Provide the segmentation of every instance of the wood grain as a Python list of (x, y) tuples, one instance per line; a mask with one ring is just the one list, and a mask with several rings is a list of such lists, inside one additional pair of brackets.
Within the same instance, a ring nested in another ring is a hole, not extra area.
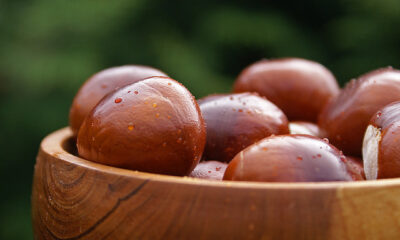
[(55, 132), (44, 139), (40, 147), (35, 168), (32, 198), (32, 214), (35, 239), (272, 239), (400, 239), (400, 179), (358, 182), (312, 183), (261, 183), (218, 181), (157, 175), (120, 169), (93, 163), (75, 156), (70, 128), (65, 128)]

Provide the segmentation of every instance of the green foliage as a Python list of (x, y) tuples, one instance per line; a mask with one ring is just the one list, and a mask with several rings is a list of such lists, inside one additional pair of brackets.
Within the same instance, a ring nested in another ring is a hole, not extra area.
[(230, 91), (232, 83), (239, 72), (247, 65), (262, 58), (273, 58), (291, 56), (302, 57), (321, 62), (333, 71), (341, 84), (369, 70), (389, 65), (399, 68), (400, 56), (400, 2), (396, 0), (302, 1), (280, 1), (265, 3), (261, 1), (154, 1), (134, 0), (97, 1), (35, 0), (18, 1), (12, 0), (0, 0), (0, 143), (2, 154), (0, 165), (0, 190), (3, 196), (0, 202), (0, 239), (28, 239), (32, 237), (29, 208), (31, 181), (35, 156), (41, 139), (47, 134), (68, 124), (69, 105), (75, 93), (84, 80), (97, 71), (112, 66), (127, 64), (141, 64), (150, 65), (161, 69), (186, 86), (197, 98), (211, 93)]

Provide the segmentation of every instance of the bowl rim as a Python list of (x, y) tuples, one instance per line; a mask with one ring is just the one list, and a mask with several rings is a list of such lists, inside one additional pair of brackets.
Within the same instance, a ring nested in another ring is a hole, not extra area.
[(222, 181), (214, 180), (202, 179), (184, 176), (184, 177), (142, 172), (133, 170), (119, 168), (101, 164), (89, 161), (73, 154), (64, 149), (63, 144), (73, 136), (73, 134), (70, 127), (65, 127), (51, 133), (44, 138), (41, 143), (40, 146), (41, 151), (48, 155), (50, 155), (57, 159), (79, 166), (108, 174), (116, 175), (145, 180), (149, 180), (155, 182), (165, 182), (179, 184), (199, 185), (204, 186), (220, 187), (255, 189), (268, 189), (303, 190), (308, 189), (312, 190), (333, 189), (363, 188), (380, 187), (400, 186), (400, 178), (345, 182), (341, 181), (333, 182), (301, 182), (297, 183), (285, 182), (261, 182), (239, 181), (232, 181), (226, 180)]

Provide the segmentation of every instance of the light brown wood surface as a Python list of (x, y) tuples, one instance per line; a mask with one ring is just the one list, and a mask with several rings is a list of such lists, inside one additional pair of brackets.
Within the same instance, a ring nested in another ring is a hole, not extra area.
[(261, 183), (218, 181), (157, 175), (115, 168), (90, 162), (75, 156), (70, 128), (64, 128), (46, 137), (41, 144), (35, 167), (32, 200), (32, 214), (35, 239), (275, 239), (400, 239), (400, 179), (356, 182), (308, 183)]

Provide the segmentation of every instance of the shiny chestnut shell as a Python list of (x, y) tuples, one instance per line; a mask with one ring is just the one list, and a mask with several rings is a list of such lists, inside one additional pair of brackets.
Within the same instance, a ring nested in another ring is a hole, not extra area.
[(289, 133), (288, 125), (288, 121), (284, 113), (272, 103), (256, 94), (248, 93), (242, 93), (240, 94), (214, 95), (199, 100), (199, 104), (204, 119), (206, 123), (207, 139), (204, 154), (204, 159), (212, 159), (225, 162), (229, 162), (238, 152), (257, 141), (274, 134), (276, 135)]
[(235, 157), (229, 164), (224, 176), (224, 180), (247, 181), (274, 182), (309, 182), (332, 181), (351, 181), (352, 178), (348, 171), (345, 163), (346, 159), (338, 149), (321, 139), (307, 135), (282, 135), (280, 136), (272, 136), (264, 139), (250, 146), (239, 153)]
[(219, 161), (201, 161), (196, 167), (190, 174), (189, 176), (191, 177), (204, 179), (215, 180), (222, 180), (225, 171), (228, 165), (229, 164), (221, 162)]
[(365, 134), (363, 145), (363, 152), (364, 166), (367, 177), (369, 180), (374, 179), (391, 178), (400, 177), (400, 102), (398, 101), (384, 107), (374, 114), (370, 121), (369, 125)]
[(307, 121), (316, 122), (319, 113), (328, 101), (339, 93), (339, 87), (333, 74), (326, 68), (320, 64), (309, 60), (294, 58), (283, 58), (285, 59), (264, 60), (254, 63), (243, 70), (238, 77), (234, 85), (234, 92), (257, 92), (278, 106), (287, 116), (290, 121)]
[(327, 105), (321, 113), (319, 117), (319, 124), (322, 136), (329, 139), (331, 143), (343, 151), (346, 155), (361, 156), (361, 151), (364, 134), (370, 119), (377, 110), (394, 101), (400, 100), (400, 71), (390, 68), (386, 68), (373, 71), (361, 76), (356, 80), (350, 81), (336, 98), (329, 103)]
[(83, 123), (78, 135), (77, 144), (79, 155), (91, 161), (123, 168), (148, 172), (182, 176), (190, 173), (200, 160), (205, 144), (205, 126), (198, 106), (193, 96), (183, 85), (169, 78), (163, 77), (152, 77), (121, 88), (103, 98), (87, 117)]
[(160, 70), (151, 67), (138, 65), (127, 65), (125, 66), (114, 67), (103, 70), (95, 74), (86, 81), (79, 90), (74, 98), (72, 105), (71, 105), (69, 118), (70, 126), (74, 134), (76, 136), (84, 119), (98, 102), (107, 94), (119, 88), (139, 81), (146, 78), (154, 76), (168, 76)]

